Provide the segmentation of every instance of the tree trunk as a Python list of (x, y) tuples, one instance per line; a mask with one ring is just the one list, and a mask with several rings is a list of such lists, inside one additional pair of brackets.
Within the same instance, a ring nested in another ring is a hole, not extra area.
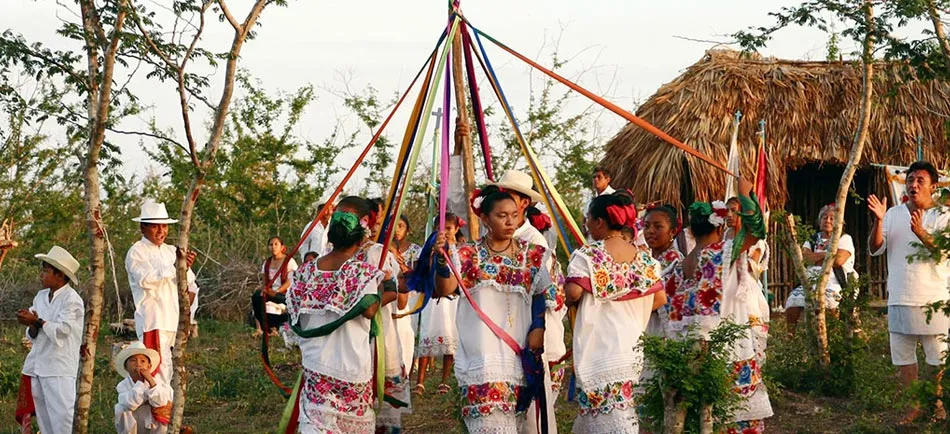
[(714, 426), (713, 409), (712, 405), (704, 405), (700, 411), (700, 419), (699, 434), (714, 434)]
[(941, 18), (937, 10), (933, 0), (927, 0), (928, 14), (933, 24), (934, 32), (945, 58), (945, 62), (949, 68), (950, 66), (950, 42), (948, 42)]
[[(458, 32), (453, 39), (452, 52), (452, 72), (455, 91), (456, 106), (458, 111), (457, 124), (470, 127), (470, 123), (467, 108), (466, 98), (467, 94), (463, 78), (462, 29), (459, 25)], [(474, 159), (472, 145), (471, 128), (469, 128), (470, 134), (463, 136), (455, 135), (455, 142), (454, 155), (462, 155), (463, 171), (463, 182), (466, 198), (470, 197), (475, 188)], [(476, 240), (479, 236), (479, 221), (473, 209), (467, 207), (470, 240)]]
[(87, 434), (98, 339), (100, 330), (105, 282), (105, 227), (101, 217), (101, 203), (98, 165), (112, 101), (111, 96), (115, 63), (128, 5), (126, 0), (120, 1), (112, 33), (102, 54), (96, 40), (104, 32), (94, 2), (86, 0), (80, 3), (87, 57), (87, 78), (88, 82), (87, 111), (89, 122), (87, 153), (84, 163), (84, 182), (85, 216), (90, 243), (90, 277), (85, 295), (85, 307), (83, 340), (81, 346), (80, 362), (73, 423), (73, 432), (77, 434)]
[(829, 280), (834, 258), (837, 252), (838, 242), (843, 231), (844, 221), (844, 211), (849, 190), (854, 174), (860, 162), (867, 137), (871, 113), (871, 105), (873, 93), (873, 75), (874, 19), (872, 2), (868, 0), (865, 4), (865, 18), (868, 24), (868, 32), (865, 37), (862, 60), (863, 72), (863, 83), (861, 109), (859, 121), (848, 162), (845, 168), (839, 183), (835, 204), (838, 211), (835, 215), (834, 230), (825, 257), (819, 279), (814, 289), (817, 294), (815, 304), (812, 308), (816, 310), (816, 322), (821, 360), (822, 365), (827, 368), (830, 364), (830, 356), (828, 348), (827, 327), (825, 318), (824, 297), (824, 292)]
[[(172, 350), (173, 372), (171, 384), (174, 394), (172, 416), (168, 429), (169, 433), (178, 433), (182, 425), (187, 388), (186, 351), (191, 328), (190, 319), (190, 310), (187, 274), (188, 268), (186, 257), (189, 247), (193, 213), (207, 174), (214, 166), (216, 153), (221, 141), (234, 89), (234, 83), (241, 51), (250, 31), (255, 28), (258, 19), (269, 0), (256, 0), (242, 24), (238, 23), (231, 14), (223, 0), (219, 0), (218, 4), (235, 31), (227, 58), (222, 94), (215, 112), (208, 139), (200, 156), (196, 151), (197, 147), (189, 133), (189, 146), (192, 151), (191, 159), (194, 165), (194, 178), (183, 201), (180, 218), (179, 237), (177, 245), (178, 257), (176, 264), (179, 299), (179, 320), (175, 344)], [(182, 100), (182, 109), (183, 123), (186, 131), (190, 131), (189, 108), (185, 101), (184, 62), (178, 71), (179, 93)]]
[(663, 391), (664, 403), (664, 411), (663, 434), (681, 434), (685, 431), (686, 408), (685, 403), (681, 400), (677, 400), (677, 391), (672, 389), (668, 389)]

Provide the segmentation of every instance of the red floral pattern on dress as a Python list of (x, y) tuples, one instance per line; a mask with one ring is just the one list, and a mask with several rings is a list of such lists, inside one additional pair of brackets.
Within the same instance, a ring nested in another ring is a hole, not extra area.
[(337, 270), (333, 271), (324, 271), (317, 269), (315, 260), (303, 265), (296, 273), (287, 294), (288, 311), (294, 321), (301, 312), (328, 310), (340, 314), (346, 313), (356, 305), (362, 297), (364, 287), (369, 283), (382, 277), (382, 272), (372, 265), (362, 261), (350, 259)]
[(706, 246), (698, 255), (696, 272), (688, 278), (683, 277), (682, 265), (675, 267), (677, 273), (682, 281), (671, 300), (669, 316), (670, 321), (682, 321), (701, 316), (719, 316), (723, 290), (722, 280), (724, 251), (724, 241)]
[(578, 386), (577, 394), (578, 402), (580, 409), (580, 415), (590, 415), (595, 416), (601, 414), (607, 414), (616, 409), (623, 409), (634, 408), (636, 404), (634, 397), (634, 393), (635, 385), (633, 380), (628, 380), (609, 383), (593, 390), (585, 390)]
[(723, 432), (726, 434), (765, 434), (765, 424), (763, 420), (750, 420), (748, 421), (740, 421), (729, 424)]
[(461, 410), (463, 418), (477, 418), (487, 416), (497, 411), (507, 414), (514, 412), (516, 407), (517, 398), (522, 386), (513, 383), (501, 382), (493, 382), (461, 386), (460, 393), (462, 403)]
[(325, 406), (341, 413), (362, 416), (369, 414), (372, 408), (372, 399), (373, 389), (370, 382), (360, 383), (353, 383), (344, 381), (304, 368), (303, 377), (304, 375), (303, 399), (312, 404), (319, 406)]
[[(530, 292), (534, 281), (542, 267), (545, 251), (544, 247), (532, 244), (522, 240), (513, 240), (517, 245), (519, 253), (513, 258), (506, 256), (495, 254), (481, 243), (464, 245), (458, 248), (458, 253), (461, 266), (460, 273), (462, 277), (462, 284), (471, 291), (482, 281), (492, 281), (499, 285), (513, 289), (526, 295)], [(553, 284), (548, 288), (544, 288), (545, 293), (551, 291), (556, 294), (556, 288)]]
[(616, 262), (604, 248), (604, 241), (597, 241), (579, 249), (579, 252), (589, 258), (592, 273), (591, 278), (591, 287), (593, 295), (598, 299), (607, 300), (614, 300), (635, 291), (646, 292), (661, 279), (657, 271), (657, 261), (645, 252), (639, 252), (632, 262)]
[(762, 376), (761, 369), (756, 359), (751, 359), (733, 362), (733, 373), (736, 377), (734, 390), (741, 396), (745, 398), (752, 396), (755, 392), (762, 381)]

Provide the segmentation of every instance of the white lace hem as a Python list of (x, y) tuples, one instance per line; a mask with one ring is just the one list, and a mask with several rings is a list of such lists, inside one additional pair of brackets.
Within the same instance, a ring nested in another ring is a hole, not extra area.
[(738, 421), (760, 420), (773, 416), (773, 411), (770, 402), (765, 383), (761, 381), (757, 386), (753, 395), (749, 397), (735, 413), (733, 420)]
[(521, 434), (525, 423), (525, 418), (523, 414), (495, 412), (488, 415), (471, 418), (465, 418), (464, 422), (469, 433), (472, 434)]
[(573, 433), (580, 434), (599, 434), (603, 433), (620, 434), (639, 434), (639, 425), (637, 411), (635, 407), (624, 409), (615, 409), (606, 414), (578, 415), (574, 422), (573, 429)]
[(338, 412), (327, 406), (313, 404), (305, 400), (300, 400), (300, 414), (298, 418), (299, 430), (301, 434), (337, 432), (343, 432), (357, 434), (375, 434), (375, 415), (371, 409), (364, 416), (355, 416)]
[(420, 345), (417, 352), (419, 357), (429, 357), (449, 355), (453, 355), (456, 353), (458, 346), (457, 340), (445, 340), (445, 343), (426, 346)]

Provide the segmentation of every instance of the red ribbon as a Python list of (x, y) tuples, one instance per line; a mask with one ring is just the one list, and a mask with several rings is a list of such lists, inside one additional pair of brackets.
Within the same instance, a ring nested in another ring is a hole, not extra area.
[(637, 219), (637, 211), (634, 205), (630, 204), (625, 206), (615, 205), (609, 205), (606, 209), (609, 220), (614, 224), (624, 226), (634, 226)]
[(538, 230), (538, 231), (543, 232), (551, 228), (552, 224), (551, 220), (546, 214), (539, 213), (529, 217), (530, 224)]

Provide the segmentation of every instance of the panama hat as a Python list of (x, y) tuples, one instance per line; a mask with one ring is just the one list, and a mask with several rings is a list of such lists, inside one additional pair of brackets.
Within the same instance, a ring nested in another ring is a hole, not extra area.
[(507, 170), (500, 180), (492, 184), (503, 189), (517, 192), (526, 195), (534, 202), (539, 202), (543, 200), (542, 196), (538, 192), (533, 189), (533, 181), (531, 176), (520, 171), (514, 170)]
[(177, 223), (179, 220), (170, 219), (164, 203), (155, 202), (153, 199), (145, 199), (145, 202), (142, 204), (141, 209), (140, 216), (132, 219), (133, 221), (142, 223), (155, 224), (166, 224)]
[(33, 256), (50, 265), (64, 273), (69, 279), (71, 283), (78, 284), (78, 280), (76, 274), (79, 268), (79, 263), (70, 253), (61, 247), (54, 245), (47, 254), (37, 254)]
[(119, 374), (124, 377), (129, 376), (129, 374), (125, 368), (125, 363), (129, 357), (139, 354), (144, 355), (149, 359), (151, 371), (153, 370), (160, 364), (160, 356), (158, 352), (152, 349), (147, 348), (141, 341), (134, 341), (120, 351), (114, 358), (114, 367)]

